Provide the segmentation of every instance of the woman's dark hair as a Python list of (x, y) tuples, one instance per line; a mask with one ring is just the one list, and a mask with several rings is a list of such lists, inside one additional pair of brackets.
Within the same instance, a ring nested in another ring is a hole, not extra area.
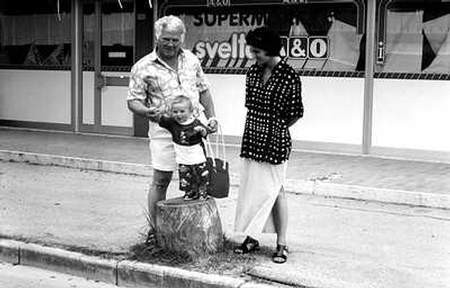
[(279, 56), (282, 45), (280, 35), (276, 32), (272, 30), (265, 26), (263, 26), (250, 31), (247, 33), (246, 38), (247, 45), (249, 45), (266, 51), (268, 56)]

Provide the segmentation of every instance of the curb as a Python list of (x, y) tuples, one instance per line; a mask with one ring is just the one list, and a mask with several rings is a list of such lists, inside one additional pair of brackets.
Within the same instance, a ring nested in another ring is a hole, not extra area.
[[(286, 184), (286, 191), (293, 194), (301, 194), (325, 197), (349, 199), (355, 200), (372, 201), (424, 207), (444, 209), (450, 209), (450, 195), (391, 189), (332, 183), (318, 181), (287, 179)], [(0, 161), (5, 161), (57, 166), (81, 169), (128, 174), (142, 176), (152, 176), (152, 169), (151, 165), (83, 158), (71, 157), (18, 151), (0, 150)], [(230, 173), (230, 185), (235, 186), (239, 186), (239, 175), (235, 173)], [(178, 176), (174, 173), (174, 180)]]
[(295, 194), (306, 194), (325, 197), (380, 202), (403, 205), (407, 205), (443, 209), (450, 209), (450, 195), (442, 194), (419, 192), (396, 189), (378, 188), (363, 186), (342, 184), (314, 181), (287, 179), (286, 191)]
[(247, 272), (247, 274), (256, 277), (263, 279), (269, 279), (272, 281), (295, 287), (316, 287), (339, 288), (367, 288), (372, 287), (361, 283), (356, 284), (334, 278), (330, 278), (326, 275), (322, 275), (318, 273), (316, 275), (310, 274), (302, 275), (302, 273), (287, 273), (287, 275), (281, 276), (270, 269), (265, 267), (254, 267)]
[(42, 154), (38, 153), (17, 151), (4, 150), (0, 150), (0, 160), (5, 161), (45, 165), (67, 167), (71, 168), (91, 170), (110, 172), (125, 174), (130, 174), (142, 176), (152, 176), (152, 170), (150, 165), (139, 164), (114, 161), (84, 158), (62, 156), (58, 155)]
[(92, 256), (88, 256), (80, 253), (12, 240), (6, 239), (0, 239), (0, 260), (16, 265), (25, 265), (77, 276), (96, 281), (99, 281), (123, 287), (153, 287), (176, 288), (194, 287), (205, 288), (262, 288), (277, 287), (271, 285), (258, 283), (242, 279), (235, 278), (227, 276), (190, 271), (178, 268), (138, 262), (126, 260), (110, 260)]

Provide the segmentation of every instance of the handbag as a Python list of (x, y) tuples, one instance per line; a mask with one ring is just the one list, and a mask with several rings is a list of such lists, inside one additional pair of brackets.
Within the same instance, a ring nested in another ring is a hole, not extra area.
[(211, 142), (207, 139), (205, 140), (207, 165), (209, 169), (209, 184), (207, 188), (207, 194), (215, 198), (224, 198), (228, 197), (229, 193), (230, 184), (229, 169), (229, 164), (226, 160), (225, 148), (224, 139), (220, 126), (218, 126), (218, 131), (215, 142), (216, 148), (215, 154), (211, 146)]

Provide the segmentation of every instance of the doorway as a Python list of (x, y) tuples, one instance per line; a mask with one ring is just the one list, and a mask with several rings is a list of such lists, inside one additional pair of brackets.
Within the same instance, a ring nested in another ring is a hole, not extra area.
[(133, 114), (127, 109), (126, 100), (129, 72), (134, 61), (135, 48), (134, 50), (135, 13), (134, 0), (103, 0), (99, 1), (91, 0), (84, 0), (82, 4), (83, 23), (82, 34), (82, 68), (83, 72), (82, 83), (81, 115), (79, 120), (80, 132), (125, 135), (133, 135)]

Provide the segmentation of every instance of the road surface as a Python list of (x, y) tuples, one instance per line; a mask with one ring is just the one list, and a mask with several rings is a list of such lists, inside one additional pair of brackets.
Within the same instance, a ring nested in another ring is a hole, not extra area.
[(0, 287), (3, 288), (112, 288), (117, 286), (100, 282), (97, 282), (74, 276), (50, 271), (28, 266), (16, 265), (12, 265), (8, 263), (0, 262)]

